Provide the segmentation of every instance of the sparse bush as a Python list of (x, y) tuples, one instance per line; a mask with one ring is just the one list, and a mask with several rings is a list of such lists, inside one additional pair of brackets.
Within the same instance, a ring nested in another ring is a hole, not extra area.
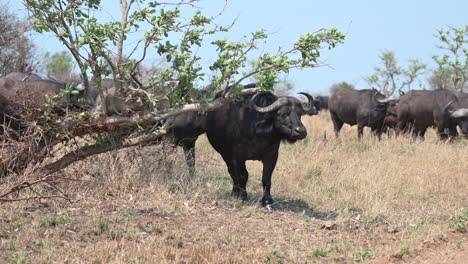
[(353, 253), (353, 255), (352, 260), (356, 262), (365, 261), (363, 260), (369, 259), (373, 257), (372, 251), (369, 249), (365, 247), (361, 247)]
[(450, 221), (451, 227), (456, 229), (458, 231), (464, 233), (466, 233), (468, 229), (468, 208), (465, 208), (461, 210), (457, 215), (450, 217)]
[(71, 222), (71, 218), (66, 216), (60, 216), (56, 217), (48, 217), (42, 218), (39, 222), (39, 226), (42, 227), (55, 227), (55, 226), (67, 224)]

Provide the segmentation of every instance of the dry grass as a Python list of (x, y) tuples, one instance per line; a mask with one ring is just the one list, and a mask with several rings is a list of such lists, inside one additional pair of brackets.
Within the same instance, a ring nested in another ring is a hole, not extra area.
[(60, 188), (73, 194), (74, 203), (53, 200), (4, 204), (0, 209), (0, 262), (11, 263), (348, 263), (360, 261), (371, 261), (393, 255), (413, 254), (424, 241), (442, 238), (455, 247), (453, 254), (466, 251), (468, 238), (465, 233), (453, 238), (449, 231), (468, 222), (460, 213), (468, 213), (468, 140), (462, 140), (452, 143), (439, 142), (433, 131), (429, 131), (425, 141), (413, 141), (408, 138), (383, 138), (380, 142), (370, 136), (367, 129), (363, 141), (357, 141), (356, 127), (343, 127), (340, 139), (335, 139), (327, 112), (317, 117), (304, 117), (303, 121), (308, 128), (309, 138), (293, 145), (282, 144), (278, 164), (273, 176), (272, 194), (277, 203), (275, 211), (269, 212), (257, 206), (261, 195), (261, 163), (248, 162), (250, 177), (248, 189), (250, 200), (244, 204), (230, 196), (231, 182), (224, 164), (218, 154), (211, 149), (205, 137), (197, 142), (197, 179), (189, 179), (181, 150), (164, 158), (160, 146), (127, 150), (95, 157), (67, 169), (64, 175), (81, 180), (62, 183)]

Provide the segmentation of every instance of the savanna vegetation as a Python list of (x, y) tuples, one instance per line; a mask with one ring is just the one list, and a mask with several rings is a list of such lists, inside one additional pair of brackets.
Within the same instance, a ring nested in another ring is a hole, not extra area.
[[(197, 143), (197, 178), (190, 180), (181, 149), (174, 155), (164, 156), (162, 146), (129, 149), (98, 155), (68, 167), (56, 179), (67, 178), (59, 185), (62, 192), (70, 194), (69, 201), (61, 199), (41, 199), (2, 204), (0, 229), (2, 262), (19, 263), (351, 263), (355, 262), (438, 263), (463, 263), (466, 256), (467, 244), (468, 183), (467, 140), (461, 140), (454, 143), (440, 142), (433, 130), (429, 131), (425, 141), (414, 141), (408, 137), (377, 139), (367, 135), (359, 142), (352, 127), (344, 126), (340, 140), (333, 138), (333, 129), (327, 112), (323, 112), (318, 116), (303, 118), (310, 135), (306, 139), (293, 145), (282, 145), (278, 164), (273, 176), (273, 189), (276, 199), (276, 210), (269, 211), (260, 207), (261, 190), (261, 166), (259, 162), (248, 162), (250, 199), (244, 203), (230, 196), (231, 181), (225, 165), (203, 136)], [(56, 193), (53, 186), (41, 188), (43, 195)], [(2, 183), (2, 191), (16, 183), (10, 180)], [(167, 176), (168, 164), (172, 164), (172, 175)], [(56, 153), (65, 151), (57, 148)]]

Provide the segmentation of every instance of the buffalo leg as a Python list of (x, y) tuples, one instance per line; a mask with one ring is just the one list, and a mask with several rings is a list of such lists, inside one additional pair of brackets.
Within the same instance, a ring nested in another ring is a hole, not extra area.
[(330, 111), (330, 113), (334, 128), (335, 136), (338, 137), (340, 131), (344, 123), (339, 118), (336, 114), (336, 113)]
[(437, 132), (439, 136), (440, 140), (444, 140), (448, 139), (448, 135), (445, 131), (445, 128), (441, 127), (438, 127), (437, 130)]
[(243, 200), (247, 200), (247, 192), (246, 190), (248, 178), (248, 172), (246, 166), (245, 161), (240, 161), (238, 164), (238, 179), (239, 197)]
[(188, 143), (187, 143), (182, 146), (183, 148), (187, 166), (188, 166), (189, 174), (193, 179), (195, 176), (195, 141), (192, 142)]
[(275, 168), (278, 157), (278, 153), (277, 151), (267, 158), (263, 160), (262, 159), (263, 165), (263, 171), (262, 178), (263, 192), (262, 205), (265, 206), (273, 204), (274, 202), (271, 196), (270, 189), (271, 191), (271, 179), (274, 168)]
[(373, 135), (378, 137), (379, 140), (381, 140), (382, 130), (381, 128), (372, 128), (371, 130)]
[(427, 130), (427, 128), (422, 128), (419, 132), (419, 136), (422, 140), (423, 139), (425, 138), (425, 134)]
[(457, 127), (455, 126), (453, 126), (449, 128), (449, 133), (450, 137), (457, 137), (458, 135)]
[(240, 190), (241, 190), (239, 182), (238, 174), (238, 170), (236, 162), (231, 160), (227, 160), (225, 159), (226, 164), (228, 168), (228, 171), (232, 179), (233, 183), (232, 195), (236, 197), (240, 197)]
[(400, 115), (399, 114), (398, 119), (396, 126), (396, 136), (398, 136), (403, 133), (404, 134), (409, 133), (410, 128), (411, 130), (412, 125), (410, 124), (409, 123), (406, 117)]
[(426, 132), (426, 128), (418, 128), (414, 127), (412, 131), (412, 136), (415, 141), (417, 138), (424, 139), (425, 134)]
[(361, 139), (363, 135), (363, 133), (364, 125), (360, 124), (358, 124), (357, 129), (358, 135), (358, 139)]

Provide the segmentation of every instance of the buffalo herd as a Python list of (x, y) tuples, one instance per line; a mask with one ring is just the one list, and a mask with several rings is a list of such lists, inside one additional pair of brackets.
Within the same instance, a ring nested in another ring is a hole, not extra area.
[[(168, 131), (166, 138), (170, 143), (183, 147), (190, 174), (195, 175), (195, 142), (201, 134), (206, 133), (209, 143), (221, 156), (226, 164), (233, 183), (232, 195), (247, 200), (247, 190), (248, 172), (246, 166), (246, 160), (260, 160), (263, 164), (262, 180), (263, 192), (262, 204), (268, 206), (274, 203), (270, 193), (272, 174), (277, 162), (280, 142), (293, 143), (306, 137), (307, 131), (301, 120), (302, 115), (315, 115), (320, 111), (329, 110), (335, 133), (337, 137), (344, 124), (357, 125), (357, 137), (362, 138), (364, 126), (370, 127), (372, 133), (380, 139), (382, 133), (394, 129), (396, 134), (412, 133), (413, 137), (423, 138), (428, 127), (434, 127), (441, 139), (453, 138), (457, 136), (459, 126), (463, 135), (468, 136), (468, 94), (443, 89), (433, 90), (413, 90), (406, 93), (400, 93), (400, 98), (387, 97), (374, 89), (360, 90), (341, 88), (334, 90), (330, 96), (312, 96), (306, 93), (300, 93), (308, 99), (305, 103), (294, 96), (277, 96), (270, 92), (244, 96), (239, 100), (225, 104), (215, 110), (207, 112), (187, 112), (166, 120), (164, 124)], [(7, 123), (11, 130), (22, 126), (16, 123), (21, 112), (28, 106), (41, 108), (48, 103), (44, 95), (56, 95), (68, 85), (55, 80), (44, 79), (37, 75), (18, 73), (12, 73), (0, 80), (0, 126), (0, 135), (4, 134)], [(86, 99), (98, 104), (93, 111), (103, 111), (105, 115), (122, 114), (132, 114), (131, 109), (126, 106), (127, 101), (111, 94), (102, 99), (98, 97)], [(79, 106), (79, 99), (84, 98), (82, 86), (75, 85), (77, 92), (71, 93), (67, 99), (59, 99), (56, 106), (58, 111), (65, 106)], [(249, 84), (244, 87), (251, 88), (256, 84)], [(222, 93), (218, 93), (214, 99), (218, 99)]]

